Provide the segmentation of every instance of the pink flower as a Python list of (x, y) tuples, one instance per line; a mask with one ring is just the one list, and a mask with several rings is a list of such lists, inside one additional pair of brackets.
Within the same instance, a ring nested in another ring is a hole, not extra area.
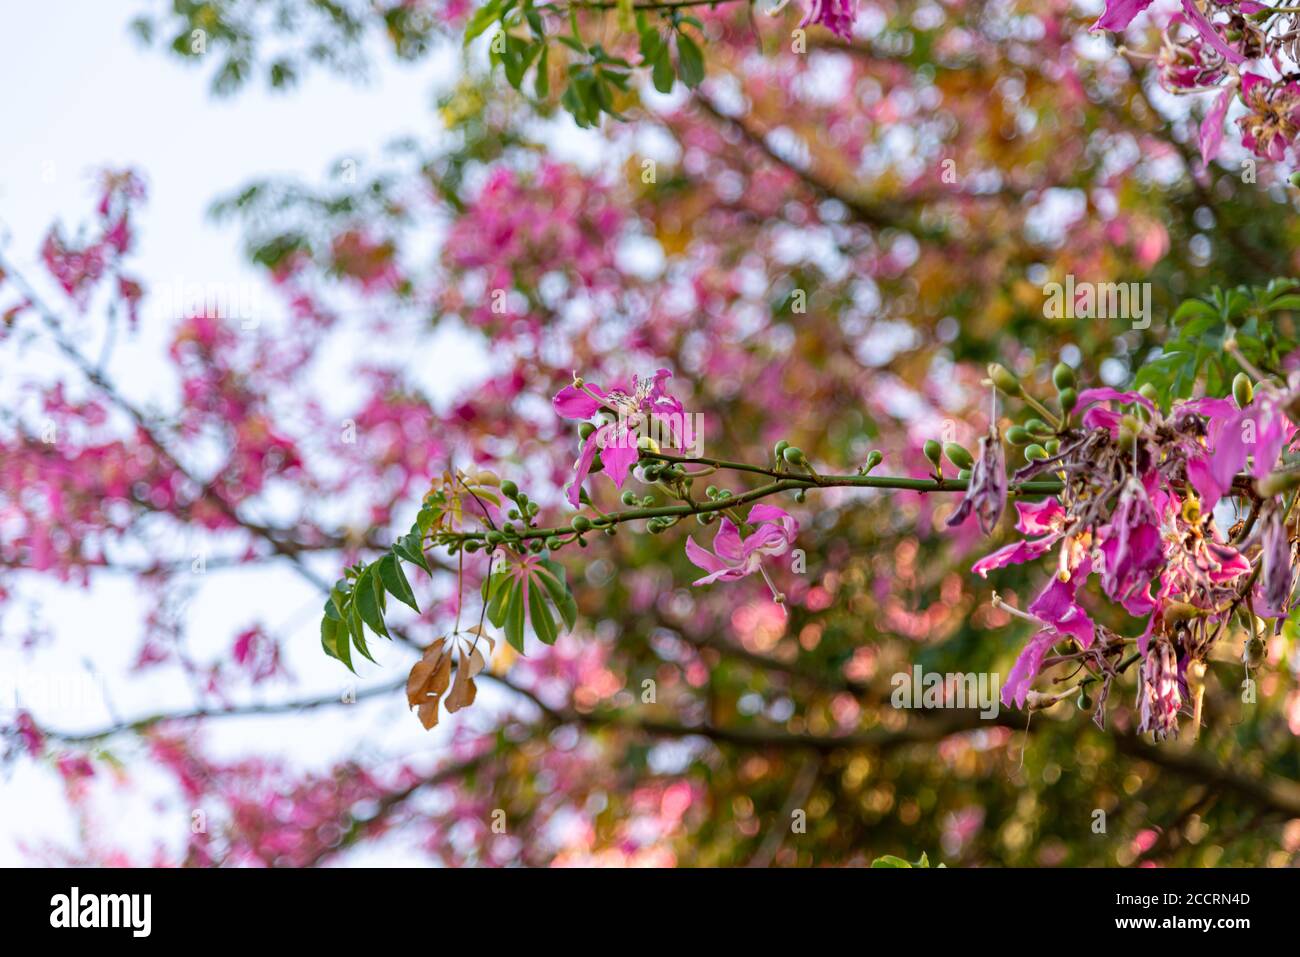
[(568, 499), (576, 508), (579, 504), (582, 485), (592, 468), (596, 454), (600, 452), (604, 469), (620, 490), (628, 470), (639, 458), (638, 429), (653, 416), (660, 415), (671, 425), (673, 415), (680, 416), (683, 410), (680, 401), (666, 394), (664, 383), (672, 374), (661, 368), (652, 379), (642, 380), (634, 377), (630, 389), (619, 385), (606, 392), (599, 386), (579, 380), (561, 390), (553, 399), (553, 407), (563, 418), (585, 420), (600, 412), (612, 413), (617, 420), (601, 425), (587, 438), (575, 467), (575, 480), (568, 488)]
[(1115, 31), (1124, 30), (1137, 15), (1151, 5), (1154, 0), (1107, 0), (1103, 13), (1090, 29), (1094, 31), (1100, 30)]
[(1094, 641), (1094, 624), (1084, 609), (1076, 601), (1077, 588), (1086, 581), (1091, 572), (1091, 560), (1085, 558), (1075, 570), (1054, 576), (1050, 583), (1028, 607), (1028, 612), (1053, 628), (1059, 635), (1073, 637), (1086, 650)]
[(1060, 637), (1051, 631), (1044, 631), (1032, 637), (1022, 650), (1011, 670), (1007, 675), (1001, 693), (1001, 702), (1009, 708), (1013, 700), (1018, 708), (1023, 708), (1028, 693), (1042, 666), (1043, 660), (1047, 652)]
[(804, 17), (800, 23), (800, 27), (805, 27), (811, 23), (817, 23), (823, 25), (836, 35), (845, 40), (850, 40), (857, 13), (857, 0), (812, 0)]
[(783, 600), (761, 565), (763, 557), (783, 555), (794, 541), (798, 531), (797, 522), (786, 512), (773, 506), (759, 504), (751, 509), (747, 522), (755, 530), (747, 537), (743, 538), (735, 524), (728, 518), (722, 519), (714, 539), (712, 552), (700, 547), (689, 535), (686, 544), (686, 557), (708, 574), (692, 583), (697, 586), (719, 581), (732, 581), (741, 579), (757, 571), (762, 574), (778, 601)]

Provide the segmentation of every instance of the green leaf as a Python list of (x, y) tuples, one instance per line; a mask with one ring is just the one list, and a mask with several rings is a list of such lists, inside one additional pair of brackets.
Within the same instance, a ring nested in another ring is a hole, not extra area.
[(705, 74), (704, 58), (701, 49), (686, 33), (678, 32), (677, 37), (677, 43), (679, 66), (679, 73), (684, 83), (691, 88), (698, 86), (704, 78)]
[(411, 587), (401, 567), (400, 562), (395, 554), (390, 553), (380, 560), (378, 564), (378, 574), (388, 592), (418, 613), (420, 611)]
[(341, 656), (338, 650), (338, 640), (340, 631), (345, 631), (340, 621), (336, 618), (331, 617), (327, 614), (321, 621), (321, 643), (324, 651), (329, 657), (341, 660)]
[(873, 860), (871, 868), (901, 868), (912, 869), (912, 864), (905, 860), (896, 856), (890, 855), (886, 855)]
[[(357, 601), (354, 599), (348, 619), (348, 629), (352, 642), (366, 659), (375, 662), (369, 651), (365, 638), (365, 625), (359, 610)], [(350, 649), (349, 651), (349, 667), (351, 667)], [(346, 641), (340, 644), (346, 646)]]
[(522, 589), (517, 581), (512, 580), (507, 587), (508, 593), (508, 598), (505, 604), (503, 620), (501, 624), (508, 642), (513, 647), (522, 654), (524, 650), (524, 639), (525, 609)]
[(652, 60), (652, 79), (655, 89), (661, 93), (670, 93), (674, 85), (675, 80), (669, 47), (666, 43), (660, 43), (656, 50)]
[(535, 576), (543, 585), (560, 614), (567, 629), (571, 630), (575, 627), (577, 619), (577, 605), (567, 585), (565, 569), (552, 560), (543, 558)]
[(548, 98), (550, 93), (549, 76), (549, 46), (543, 45), (535, 76), (535, 95), (540, 101)]
[(558, 635), (557, 627), (547, 604), (545, 591), (534, 579), (530, 584), (528, 595), (528, 615), (533, 631), (544, 644), (549, 645), (554, 644)]
[(498, 20), (501, 10), (501, 0), (489, 0), (483, 6), (478, 9), (470, 19), (467, 25), (464, 37), (464, 44), (468, 45), (475, 39), (486, 31), (492, 24)]
[[(363, 622), (375, 633), (390, 638), (383, 617), (382, 598), (383, 594), (382, 587), (372, 565), (358, 578), (354, 587), (354, 604)], [(369, 657), (362, 643), (358, 641), (358, 647)]]

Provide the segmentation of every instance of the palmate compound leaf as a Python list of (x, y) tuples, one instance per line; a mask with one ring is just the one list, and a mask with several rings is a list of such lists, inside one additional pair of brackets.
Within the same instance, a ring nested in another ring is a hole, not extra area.
[(375, 562), (349, 570), (349, 577), (337, 582), (325, 604), (321, 627), (321, 643), (326, 655), (338, 660), (355, 673), (353, 650), (374, 662), (366, 641), (366, 630), (391, 639), (385, 620), (389, 594), (418, 612), (419, 608), (410, 584), (402, 567), (403, 560), (429, 571), (421, 545), (422, 537), (417, 530), (397, 542), (390, 551)]
[[(553, 644), (561, 632), (560, 623), (570, 631), (577, 623), (577, 605), (568, 587), (564, 568), (550, 559), (529, 556), (518, 563), (494, 572), (484, 586), (484, 597), (487, 604), (487, 616), (493, 625), (503, 629), (507, 642), (523, 654), (525, 630), (528, 626), (543, 644)], [(560, 622), (556, 622), (555, 613), (559, 616)]]

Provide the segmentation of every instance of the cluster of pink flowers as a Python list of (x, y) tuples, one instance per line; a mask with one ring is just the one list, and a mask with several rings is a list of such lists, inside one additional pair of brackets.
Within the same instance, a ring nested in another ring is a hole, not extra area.
[[(1243, 407), (1231, 399), (1203, 398), (1178, 402), (1165, 414), (1142, 393), (1101, 388), (1079, 393), (1080, 426), (1065, 430), (1057, 453), (1031, 463), (1014, 474), (1017, 481), (1060, 476), (1062, 492), (1038, 502), (1016, 502), (1018, 532), (1024, 536), (974, 563), (977, 575), (1055, 554), (1053, 578), (1021, 615), (1037, 627), (1003, 686), (1003, 701), (1023, 706), (1050, 650), (1057, 645), (1085, 664), (1102, 684), (1102, 700), (1117, 672), (1115, 662), (1127, 640), (1093, 620), (1083, 599), (1084, 588), (1095, 573), (1103, 595), (1148, 623), (1136, 642), (1142, 660), (1139, 702), (1141, 729), (1163, 735), (1176, 730), (1178, 713), (1193, 700), (1187, 677), (1189, 667), (1204, 660), (1238, 607), (1249, 607), (1257, 617), (1280, 619), (1288, 613), (1295, 582), (1293, 559), (1294, 524), (1272, 484), (1279, 457), (1297, 434), (1290, 415), (1300, 397), (1300, 376), (1284, 388), (1263, 381)], [(1224, 533), (1217, 521), (1229, 511), (1225, 498), (1253, 503)]]
[(134, 240), (130, 219), (132, 206), (146, 197), (143, 181), (131, 170), (107, 173), (103, 174), (93, 238), (81, 243), (75, 243), (65, 238), (57, 225), (49, 231), (41, 248), (41, 257), (48, 271), (78, 306), (84, 309), (96, 287), (107, 278), (116, 279), (116, 294), (126, 304), (128, 316), (133, 326), (138, 320), (138, 309), (143, 293), (140, 283), (124, 272), (122, 260), (129, 253)]
[[(446, 262), (459, 273), (473, 275), (484, 287), (467, 316), (478, 325), (496, 328), (520, 312), (504, 297), (519, 289), (537, 290), (545, 277), (564, 276), (572, 284), (592, 292), (615, 288), (619, 279), (615, 256), (617, 241), (624, 228), (624, 214), (617, 207), (609, 190), (569, 167), (547, 161), (529, 175), (502, 166), (494, 170), (474, 200), (451, 229), (445, 247)], [(459, 304), (449, 300), (442, 305), (450, 311)]]
[[(1217, 93), (1200, 126), (1199, 145), (1205, 164), (1217, 158), (1223, 143), (1224, 122), (1235, 98), (1245, 108), (1236, 121), (1243, 145), (1261, 158), (1280, 162), (1300, 132), (1300, 85), (1294, 80), (1300, 15), (1289, 9), (1277, 13), (1254, 0), (1182, 0), (1182, 13), (1172, 16), (1165, 25), (1161, 49), (1154, 59), (1161, 85), (1172, 93)], [(1122, 31), (1154, 0), (1109, 0), (1093, 29)], [(1257, 63), (1256, 72), (1247, 72), (1244, 64)]]

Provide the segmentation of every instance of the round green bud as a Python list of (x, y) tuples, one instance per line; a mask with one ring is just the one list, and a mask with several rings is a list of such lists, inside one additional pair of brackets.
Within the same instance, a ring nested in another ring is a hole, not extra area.
[(1032, 437), (1026, 428), (1020, 425), (1013, 425), (1007, 429), (1006, 438), (1009, 443), (1015, 446), (1024, 446), (1032, 442)]
[(1090, 711), (1094, 704), (1093, 700), (1088, 694), (1086, 689), (1081, 689), (1076, 700), (1076, 705), (1080, 711)]
[(719, 490), (715, 485), (709, 485), (706, 489), (705, 493), (708, 498), (713, 499), (717, 497)]
[(1253, 397), (1253, 384), (1249, 376), (1243, 372), (1239, 372), (1234, 378), (1232, 384), (1232, 393), (1235, 401), (1239, 408), (1244, 408), (1252, 403)]
[(586, 516), (578, 515), (571, 520), (571, 527), (576, 531), (580, 533), (590, 530), (591, 526), (591, 522)]
[(1021, 392), (1021, 387), (1018, 379), (1008, 370), (1003, 366), (997, 363), (991, 363), (988, 367), (988, 376), (998, 390), (1010, 396), (1018, 396)]
[(530, 551), (534, 553), (540, 553), (543, 549), (543, 542), (539, 539), (534, 539), (530, 541), (529, 546)]
[(1033, 416), (1024, 423), (1026, 430), (1033, 435), (1046, 436), (1054, 434), (1053, 430), (1041, 419)]
[(1138, 390), (1139, 394), (1146, 398), (1153, 403), (1157, 403), (1159, 399), (1159, 391), (1152, 383), (1144, 383)]
[(952, 464), (960, 470), (973, 468), (974, 461), (970, 452), (958, 443), (950, 442), (944, 444), (943, 449), (944, 454)]
[(491, 530), (486, 533), (485, 538), (486, 542), (491, 545), (495, 545), (504, 542), (505, 536), (502, 532), (495, 530)]
[(868, 453), (865, 465), (866, 471), (870, 471), (881, 464), (883, 460), (883, 453), (878, 450), (873, 450)]
[(515, 499), (519, 494), (519, 489), (514, 481), (506, 480), (501, 482), (500, 489), (503, 495), (511, 499)]
[(973, 472), (969, 469), (961, 469), (958, 473), (957, 478), (963, 480), (969, 480)]
[(632, 490), (627, 490), (622, 493), (621, 500), (624, 505), (630, 507), (634, 507), (637, 503), (637, 497)]
[(942, 447), (938, 441), (932, 439), (926, 441), (923, 446), (923, 452), (926, 457), (937, 470), (940, 466), (942, 451)]
[(1243, 648), (1242, 660), (1247, 666), (1252, 668), (1257, 667), (1263, 662), (1266, 654), (1266, 645), (1263, 640), (1256, 636), (1247, 640)]
[(803, 489), (799, 489), (794, 492), (794, 498), (797, 503), (804, 503), (806, 500), (806, 491)]
[(588, 422), (582, 422), (579, 427), (579, 433), (580, 437), (584, 442), (596, 431), (597, 427), (595, 424)]
[(785, 461), (790, 464), (797, 465), (802, 465), (806, 463), (806, 458), (801, 449), (793, 446), (789, 446), (783, 450), (782, 455)]
[(1062, 392), (1067, 389), (1075, 389), (1077, 382), (1074, 371), (1072, 368), (1063, 362), (1059, 362), (1054, 368), (1052, 374), (1052, 379), (1057, 390)]
[(1283, 493), (1300, 484), (1300, 472), (1292, 471), (1290, 472), (1274, 472), (1262, 478), (1256, 480), (1255, 485), (1256, 491), (1261, 498), (1270, 498)]
[(1026, 460), (1033, 461), (1042, 460), (1048, 458), (1048, 453), (1041, 445), (1035, 444), (1031, 444), (1024, 449), (1024, 456)]
[(480, 550), (481, 544), (477, 541), (473, 540), (469, 540), (464, 543), (464, 551), (468, 553), (474, 553)]
[(521, 517), (519, 511), (516, 509), (510, 509), (507, 514), (509, 519), (518, 519)]
[(1045, 450), (1051, 455), (1055, 455), (1059, 452), (1060, 446), (1060, 440), (1053, 438), (1045, 442), (1044, 445)]
[(791, 445), (788, 441), (783, 439), (777, 442), (774, 447), (774, 456), (777, 461), (781, 460), (785, 451)]
[(546, 539), (546, 547), (551, 550), (557, 550), (561, 548), (563, 544), (562, 539), (557, 536), (552, 535)]
[(1078, 405), (1078, 393), (1072, 386), (1061, 390), (1058, 397), (1062, 410), (1068, 414)]

